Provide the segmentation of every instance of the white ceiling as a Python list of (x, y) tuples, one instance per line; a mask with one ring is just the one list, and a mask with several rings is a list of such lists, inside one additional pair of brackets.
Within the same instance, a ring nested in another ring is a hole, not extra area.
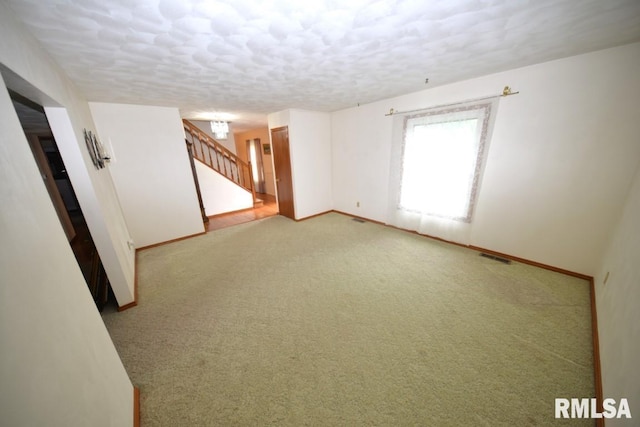
[(266, 114), (289, 108), (332, 111), (469, 78), (640, 40), (640, 0), (276, 0), (5, 0), (91, 101), (143, 104), (179, 107), (184, 118), (208, 119), (221, 112), (232, 113), (236, 131), (266, 123)]

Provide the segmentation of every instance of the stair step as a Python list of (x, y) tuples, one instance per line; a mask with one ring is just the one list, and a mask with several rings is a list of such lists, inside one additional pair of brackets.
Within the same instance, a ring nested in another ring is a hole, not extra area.
[(254, 202), (254, 208), (263, 206), (264, 205), (264, 201), (260, 199), (256, 199)]

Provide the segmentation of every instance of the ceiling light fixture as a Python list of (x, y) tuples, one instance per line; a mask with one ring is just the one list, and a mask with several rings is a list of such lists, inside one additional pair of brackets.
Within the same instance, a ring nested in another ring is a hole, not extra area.
[(210, 121), (212, 133), (213, 132), (216, 139), (227, 139), (228, 133), (229, 133), (229, 129), (228, 122), (224, 121)]

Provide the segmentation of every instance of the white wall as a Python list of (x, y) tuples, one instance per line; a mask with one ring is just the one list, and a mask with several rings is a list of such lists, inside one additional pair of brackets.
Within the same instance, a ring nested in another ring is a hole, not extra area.
[[(275, 195), (276, 191), (275, 186), (275, 176), (273, 168), (273, 161), (272, 154), (264, 154), (264, 146), (260, 149), (262, 150), (263, 168), (265, 183), (265, 190), (267, 194), (271, 195)], [(270, 139), (262, 140), (261, 138), (261, 147), (265, 144), (270, 144)]]
[(296, 177), (296, 189), (294, 198), (297, 220), (331, 210), (333, 205), (332, 198), (331, 131), (331, 118), (329, 113), (298, 110), (291, 110), (290, 115), (289, 136), (292, 148), (291, 159), (293, 172)]
[[(61, 132), (65, 134), (59, 143), (60, 152), (64, 161), (99, 254), (120, 305), (128, 304), (134, 300), (134, 252), (127, 244), (129, 234), (117, 198), (109, 169), (96, 170), (93, 166), (84, 142), (83, 129), (94, 130), (94, 124), (86, 101), (77, 89), (25, 28), (14, 17), (10, 8), (3, 6), (0, 34), (0, 64), (6, 67), (3, 75), (12, 77), (10, 87), (44, 107), (57, 108), (59, 120), (48, 116), (54, 136), (58, 138)], [(74, 176), (82, 177), (82, 181), (74, 182)]]
[(195, 164), (200, 188), (206, 215), (210, 216), (228, 212), (251, 208), (253, 207), (253, 198), (252, 194), (197, 160), (195, 160)]
[(295, 219), (301, 219), (331, 210), (333, 205), (332, 195), (331, 116), (327, 113), (293, 109), (268, 115), (269, 129), (288, 125), (289, 133), (289, 143), (294, 197)]
[[(58, 147), (63, 158), (68, 175), (72, 183), (82, 211), (109, 279), (110, 285), (120, 306), (122, 306), (134, 301), (134, 263), (133, 248), (128, 245), (131, 240), (115, 191), (109, 168), (103, 168), (98, 173), (91, 162), (83, 138), (82, 147), (78, 147), (78, 138), (67, 109), (60, 107), (45, 107), (46, 114)], [(118, 218), (119, 227), (108, 228), (109, 218)], [(92, 175), (104, 178), (102, 179), (92, 179)]]
[[(98, 313), (43, 183), (3, 81), (0, 79), (0, 391), (0, 412), (4, 425), (91, 425), (96, 426), (133, 425), (133, 388)], [(63, 106), (68, 113), (77, 143), (84, 127), (93, 128), (86, 101), (25, 29), (20, 25), (10, 9), (0, 1), (0, 62), (26, 80), (43, 97), (34, 100), (48, 106)], [(105, 247), (109, 247), (107, 270), (110, 279), (119, 280), (129, 275), (126, 245), (124, 220), (114, 212), (119, 210), (111, 192), (109, 174), (87, 169), (89, 185), (98, 196), (94, 201), (78, 195), (83, 210), (101, 212), (89, 225), (102, 258)]]
[(388, 101), (365, 105), (355, 108), (332, 113), (332, 155), (333, 209), (382, 222), (386, 221), (391, 147), (392, 119), (383, 116), (389, 111)]
[(90, 103), (99, 137), (113, 147), (115, 160), (109, 165), (129, 230), (137, 248), (143, 247), (203, 232), (204, 228), (189, 160), (181, 118), (177, 108), (103, 103)]
[[(637, 368), (640, 357), (640, 277), (640, 186), (640, 168), (634, 182), (619, 220), (594, 279), (596, 292), (596, 302), (598, 319), (601, 366), (603, 381), (603, 393), (605, 397), (615, 398), (618, 403), (621, 398), (627, 398), (633, 417), (640, 418), (640, 372)], [(628, 425), (630, 424), (612, 419), (607, 421), (607, 426)], [(609, 272), (607, 283), (603, 283)]]
[(593, 275), (635, 169), (640, 152), (637, 136), (640, 132), (640, 121), (637, 116), (637, 101), (640, 97), (638, 74), (640, 70), (640, 44), (634, 44), (491, 75), (341, 111), (332, 114), (333, 199), (334, 209), (386, 222), (392, 118), (383, 116), (392, 108), (398, 111), (420, 108), (501, 93), (504, 86), (509, 85), (521, 94), (501, 99), (490, 145), (486, 168), (472, 225), (471, 240), (473, 245), (588, 275)]

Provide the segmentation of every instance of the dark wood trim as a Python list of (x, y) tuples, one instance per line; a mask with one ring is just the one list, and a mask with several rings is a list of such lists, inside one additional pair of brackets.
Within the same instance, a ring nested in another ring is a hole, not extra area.
[[(336, 210), (331, 210), (300, 219), (295, 219), (296, 223), (331, 213), (335, 213), (367, 221), (376, 224), (381, 225), (417, 235), (477, 251), (509, 259), (526, 264), (575, 277), (588, 281), (590, 285), (590, 296), (593, 352), (595, 396), (598, 403), (598, 411), (602, 413), (603, 394), (599, 345), (599, 339), (594, 277), (583, 274), (541, 263), (471, 245), (465, 245), (440, 238), (397, 227), (375, 220)], [(139, 427), (139, 391), (138, 387), (134, 389), (134, 427)], [(194, 235), (172, 240), (167, 242), (151, 245), (138, 250), (142, 250), (151, 248), (201, 235), (206, 233), (199, 233)], [(137, 250), (136, 252), (135, 298), (137, 302)], [(596, 419), (596, 427), (604, 427), (605, 423), (604, 419)], [(135, 301), (134, 302), (118, 309), (120, 311), (137, 304)], [(135, 424), (136, 415), (137, 416), (138, 424)]]
[(136, 427), (140, 427), (140, 390), (139, 388), (134, 386), (133, 395), (133, 405), (134, 403), (133, 412), (133, 426)]
[(333, 212), (375, 223), (399, 230), (436, 240), (447, 243), (481, 252), (515, 261), (553, 271), (579, 278), (588, 281), (592, 280), (592, 276), (587, 275), (580, 273), (529, 260), (522, 258), (499, 252), (472, 245), (466, 245), (425, 234), (420, 233), (414, 230), (410, 230), (398, 227), (378, 221), (363, 217), (335, 210)]
[(206, 234), (207, 231), (176, 239), (147, 246), (141, 248), (137, 248), (135, 253), (134, 270), (134, 301), (130, 303), (118, 307), (118, 312), (120, 312), (136, 306), (138, 305), (138, 252), (142, 250), (148, 249), (183, 240), (194, 237)]
[[(54, 138), (44, 137), (37, 134), (27, 133), (26, 136), (30, 147), (48, 193), (54, 206), (56, 213), (67, 236), (69, 242), (72, 242), (76, 236), (76, 232), (68, 210), (63, 199), (55, 178), (51, 169), (49, 161), (42, 145), (43, 141), (51, 140), (58, 153)], [(70, 179), (66, 178), (64, 180), (71, 184)]]
[(275, 181), (275, 186), (279, 215), (286, 217), (295, 221), (298, 217), (296, 211), (295, 202), (296, 198), (293, 185), (293, 172), (291, 158), (289, 133), (288, 126), (284, 126), (276, 128), (269, 129), (272, 149), (273, 170)]
[(389, 224), (379, 221), (375, 220), (365, 217), (355, 215), (337, 210), (333, 210), (333, 212), (348, 216), (353, 218), (357, 218), (362, 220), (376, 224), (382, 225), (386, 227), (413, 234), (446, 243), (466, 248), (469, 248), (469, 246), (437, 237), (425, 234), (420, 233), (416, 231), (402, 228)]
[[(597, 318), (597, 313), (594, 278), (591, 276), (545, 264), (506, 254), (471, 245), (465, 245), (435, 237), (419, 233), (415, 231), (404, 229), (387, 224), (381, 222), (339, 211), (333, 209), (333, 212), (357, 218), (382, 225), (429, 238), (463, 247), (523, 263), (585, 280), (589, 282), (590, 286), (590, 298), (592, 331), (593, 353), (594, 376), (595, 396), (597, 402), (598, 412), (603, 413), (603, 394), (601, 365), (599, 347), (599, 336)], [(596, 427), (604, 427), (605, 421), (602, 417), (596, 420)]]
[(121, 312), (134, 307), (137, 306), (137, 301), (135, 298), (134, 301), (130, 303), (118, 307), (117, 311), (120, 312)]
[(133, 302), (118, 307), (117, 311), (120, 312), (121, 312), (134, 307), (137, 306), (137, 301), (134, 300)]
[(466, 248), (469, 248), (469, 246), (437, 237), (425, 234), (420, 233), (414, 230), (411, 230), (399, 227), (379, 221), (364, 217), (336, 210), (333, 210), (333, 212), (359, 219), (376, 224), (382, 225), (386, 227), (413, 234), (446, 243)]
[[(590, 284), (591, 314), (593, 349), (594, 379), (595, 395), (597, 404), (598, 412), (603, 413), (603, 401), (604, 399), (602, 381), (601, 364), (599, 348), (599, 338), (596, 301), (595, 282), (593, 277), (589, 278)], [(604, 427), (605, 423), (604, 418), (600, 418), (596, 420), (596, 427)]]
[(145, 250), (169, 244), (188, 239), (194, 237), (200, 236), (206, 234), (206, 230), (202, 232), (196, 233), (191, 235), (185, 236), (167, 241), (154, 244), (139, 248), (137, 248), (138, 251)]
[(417, 235), (423, 237), (430, 239), (457, 246), (469, 249), (470, 247), (469, 245), (465, 245), (460, 243), (448, 240), (438, 237), (426, 234), (420, 233), (414, 230), (410, 230), (399, 227), (389, 224), (383, 224), (387, 227)]
[(136, 303), (138, 300), (138, 286), (139, 280), (138, 282), (139, 277), (138, 272), (139, 271), (138, 267), (138, 263), (139, 259), (137, 250), (135, 250), (134, 263), (134, 296)]
[(541, 263), (498, 252), (483, 248), (472, 245), (468, 245), (469, 248), (478, 251), (519, 262), (530, 265), (557, 272), (589, 281), (593, 279), (592, 277), (584, 274), (572, 271)]
[(134, 301), (128, 304), (118, 307), (117, 311), (120, 312), (136, 306), (138, 302), (138, 252), (136, 249), (134, 257)]
[(309, 219), (315, 218), (333, 212), (332, 210), (331, 210), (316, 214), (306, 217), (298, 219), (294, 219), (294, 221), (298, 222), (305, 221)]

